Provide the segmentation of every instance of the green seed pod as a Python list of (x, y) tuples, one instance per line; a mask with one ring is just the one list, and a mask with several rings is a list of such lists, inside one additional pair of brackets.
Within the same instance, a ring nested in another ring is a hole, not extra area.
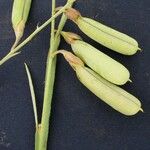
[(86, 64), (96, 72), (104, 78), (109, 81), (113, 83), (118, 85), (122, 85), (129, 81), (130, 74), (128, 70), (121, 64), (107, 55), (98, 50), (89, 44), (81, 40), (81, 38), (77, 35), (73, 33), (67, 32), (62, 32), (62, 34), (66, 41), (71, 44), (72, 49), (75, 54)]
[(96, 73), (91, 70), (89, 72), (89, 69), (85, 67), (77, 67), (76, 70), (77, 75), (80, 81), (92, 92), (98, 97), (113, 108), (123, 114), (129, 116), (136, 114), (139, 111), (143, 111), (141, 108), (141, 104), (139, 100), (133, 96), (122, 89), (110, 83), (99, 76), (99, 78), (95, 77), (97, 76), (92, 75)]
[(95, 72), (88, 68), (86, 68), (89, 72), (99, 80), (108, 86), (113, 89), (120, 94), (128, 98), (129, 99), (130, 99), (136, 103), (138, 105), (139, 105), (140, 108), (141, 106), (141, 102), (134, 96), (130, 94), (121, 88), (117, 86), (116, 85), (109, 82), (100, 76)]
[(83, 62), (77, 57), (75, 56), (71, 53), (64, 50), (62, 50), (55, 53), (62, 53), (71, 66), (72, 66), (76, 73), (78, 78), (82, 84), (88, 88), (89, 90), (106, 103), (113, 108), (119, 112), (125, 115), (129, 116), (134, 115), (138, 112), (140, 111), (144, 112), (143, 111), (141, 107), (141, 102), (135, 97), (119, 87), (107, 81), (96, 73), (90, 69), (84, 66)]
[(115, 30), (100, 23), (92, 19), (84, 17), (82, 17), (80, 13), (74, 9), (68, 9), (66, 13), (69, 19), (73, 20), (78, 26), (82, 32), (83, 32), (88, 36), (99, 43), (119, 53), (126, 55), (132, 55), (136, 53), (138, 49), (139, 51), (140, 49), (136, 40), (125, 34)]
[(16, 40), (13, 46), (12, 45), (12, 49), (15, 48), (22, 37), (24, 32), (25, 25), (28, 18), (29, 13), (31, 5), (31, 0), (14, 0), (13, 4), (12, 17), (12, 23), (16, 38)]

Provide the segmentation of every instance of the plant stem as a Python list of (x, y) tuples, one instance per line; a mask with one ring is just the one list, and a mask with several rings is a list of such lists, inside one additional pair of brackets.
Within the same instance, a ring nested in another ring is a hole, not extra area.
[(70, 0), (65, 4), (67, 5), (65, 5), (54, 15), (43, 24), (39, 27), (37, 27), (37, 29), (27, 38), (20, 44), (6, 55), (1, 61), (0, 59), (0, 65), (1, 65), (7, 61), (9, 59), (13, 57), (14, 57), (14, 56), (16, 53), (17, 52), (25, 45), (30, 41), (31, 41), (33, 37), (37, 34), (48, 25), (57, 17), (65, 11), (65, 9), (69, 7), (70, 3), (74, 2), (74, 0)]
[[(55, 19), (54, 19), (51, 24), (51, 32), (50, 45), (50, 49), (53, 49), (51, 48), (54, 44), (54, 40), (55, 32)], [(52, 0), (52, 11), (51, 15), (52, 17), (55, 13), (55, 10), (56, 0)]]
[[(60, 22), (58, 26), (58, 28), (55, 35), (55, 38), (59, 38), (57, 37), (60, 36), (61, 31), (62, 31), (65, 24), (67, 20), (67, 16), (63, 13), (62, 17), (61, 18)], [(69, 7), (71, 8), (73, 4), (73, 3), (74, 2), (70, 3)]]
[[(51, 106), (48, 106), (46, 102), (46, 106), (45, 107), (45, 102), (44, 100), (43, 106), (42, 119), (40, 127), (40, 131), (39, 132), (35, 134), (35, 150), (46, 150), (47, 148), (47, 144), (49, 129), (49, 118), (50, 114)], [(49, 97), (51, 102), (53, 91), (53, 87), (55, 74), (56, 60), (57, 59), (49, 59), (49, 54), (48, 55), (47, 60), (46, 73), (46, 77), (45, 77), (47, 80), (45, 82), (45, 89), (48, 86), (52, 86), (52, 87), (48, 92), (47, 90), (48, 94), (48, 99)], [(51, 52), (49, 51), (54, 49), (55, 31), (55, 18), (51, 23), (51, 31), (50, 46), (48, 54), (49, 52), (50, 53)], [(51, 15), (53, 16), (55, 12), (55, 7), (56, 3), (55, 0), (52, 0), (52, 11)], [(45, 114), (44, 110), (46, 109), (49, 109), (49, 111)], [(50, 78), (47, 78), (47, 75), (48, 77), (50, 72), (51, 76)], [(45, 121), (44, 122), (43, 124), (43, 117)], [(47, 119), (44, 118), (47, 117)], [(50, 84), (52, 85), (49, 85)], [(46, 107), (48, 108), (45, 108)]]
[[(36, 134), (36, 150), (46, 150), (47, 146), (47, 142), (49, 129), (49, 121), (51, 110), (51, 106), (53, 91), (55, 77), (56, 63), (56, 57), (50, 57), (50, 54), (54, 52), (58, 49), (60, 41), (60, 33), (64, 26), (66, 22), (67, 18), (63, 13), (58, 29), (56, 33), (55, 38), (54, 38), (53, 34), (55, 33), (51, 33), (51, 44), (48, 55), (47, 60), (46, 72), (45, 81), (44, 99), (43, 106), (42, 118), (41, 122), (40, 127)], [(52, 32), (54, 32), (54, 22), (52, 26), (51, 25)], [(73, 3), (74, 2), (73, 0), (71, 4), (70, 2), (68, 6), (69, 7), (71, 7)], [(53, 2), (52, 7), (54, 7), (54, 0)], [(69, 0), (67, 1), (69, 2)]]

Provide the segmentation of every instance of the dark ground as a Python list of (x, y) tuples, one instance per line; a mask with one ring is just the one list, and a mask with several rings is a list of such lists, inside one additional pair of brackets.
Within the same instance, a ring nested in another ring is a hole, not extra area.
[[(150, 27), (149, 23), (150, 17), (150, 0), (128, 0), (124, 1), (120, 0), (78, 0), (75, 6), (84, 16), (87, 16), (128, 34), (137, 39), (143, 51), (131, 57), (123, 56), (114, 52), (113, 52), (91, 40), (78, 30), (77, 26), (69, 20), (65, 28), (66, 31), (74, 31), (81, 35), (85, 41), (90, 42), (91, 44), (122, 63), (130, 70), (133, 83), (129, 83), (124, 86), (125, 89), (136, 96), (141, 100), (145, 113), (139, 113), (132, 117), (125, 117), (114, 110), (101, 101), (83, 86), (77, 79), (74, 72), (63, 57), (59, 56), (58, 59), (56, 79), (52, 108), (52, 114), (50, 126), (50, 134), (48, 142), (48, 149), (51, 150), (150, 150), (150, 75), (150, 41)], [(31, 99), (26, 75), (23, 63), (26, 62), (31, 68), (37, 95), (39, 115), (41, 114), (42, 100), (43, 94), (46, 57), (49, 46), (49, 28), (46, 28), (27, 45), (22, 50), (22, 54), (12, 59), (0, 67), (0, 150), (34, 150), (34, 120)], [(14, 34), (12, 29), (10, 20), (11, 14), (12, 0), (0, 0), (0, 56), (1, 58), (8, 52), (14, 40)], [(27, 37), (36, 27), (37, 23), (41, 24), (50, 17), (51, 3), (49, 0), (33, 0), (31, 11), (25, 33), (24, 37)], [(62, 40), (60, 47), (70, 50), (70, 47)], [(63, 5), (66, 1), (58, 1), (58, 6)]]

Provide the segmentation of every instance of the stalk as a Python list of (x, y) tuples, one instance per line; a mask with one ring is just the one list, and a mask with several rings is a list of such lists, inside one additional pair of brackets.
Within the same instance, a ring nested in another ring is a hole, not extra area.
[[(53, 91), (54, 83), (55, 79), (56, 61), (56, 57), (50, 57), (50, 54), (54, 52), (58, 49), (60, 41), (59, 42), (60, 34), (60, 33), (63, 28), (65, 24), (67, 19), (65, 15), (63, 14), (60, 21), (57, 32), (56, 33), (54, 37), (54, 29), (55, 21), (52, 22), (51, 29), (51, 33), (50, 48), (48, 53), (46, 70), (45, 83), (44, 97), (43, 108), (41, 123), (39, 126), (39, 128), (36, 132), (35, 139), (35, 150), (46, 150), (47, 148), (47, 142), (49, 130), (49, 122), (51, 111), (51, 106)], [(52, 3), (52, 14), (54, 14), (55, 0), (53, 0)], [(70, 5), (67, 7), (71, 7), (74, 1), (68, 4)], [(69, 0), (68, 1), (69, 3)]]
[(33, 36), (34, 38), (35, 36), (36, 35), (43, 29), (48, 25), (57, 17), (65, 11), (65, 9), (69, 7), (71, 3), (72, 3), (76, 0), (68, 0), (68, 2), (54, 15), (43, 24), (39, 27), (37, 27), (37, 29), (28, 37), (20, 44), (15, 48), (8, 53), (5, 57), (0, 60), (0, 65), (4, 64), (6, 61), (15, 56), (19, 54), (18, 51), (25, 45), (32, 40)]
[[(48, 133), (49, 127), (48, 127), (49, 125), (49, 117), (47, 116), (50, 116), (50, 110), (46, 115), (44, 112), (44, 115), (42, 113), (42, 119), (43, 121), (44, 116), (48, 118), (45, 122), (46, 123), (42, 123), (42, 122), (41, 120), (40, 131), (38, 130), (36, 131), (35, 138), (35, 150), (46, 150), (47, 148)], [(56, 59), (49, 59), (49, 53), (47, 59), (47, 64), (50, 64), (46, 66), (46, 76), (50, 76), (48, 74), (51, 72), (51, 78), (48, 79), (45, 83), (45, 87), (50, 86), (47, 84), (51, 84), (52, 88), (52, 90), (47, 91), (48, 93), (48, 97), (50, 97), (50, 101), (52, 99), (53, 89), (54, 80), (56, 64)], [(49, 52), (50, 54), (50, 50), (54, 50), (54, 44), (55, 36), (54, 38), (55, 30), (54, 32), (55, 28), (55, 18), (51, 23), (51, 31), (50, 46), (48, 54)], [(52, 16), (54, 15), (56, 2), (54, 1), (56, 0), (52, 0)], [(50, 72), (47, 72), (48, 69)], [(45, 109), (44, 105), (43, 103), (43, 106)], [(48, 106), (49, 105), (45, 106), (48, 107)], [(49, 109), (51, 109), (50, 107)], [(44, 111), (44, 109), (42, 110)]]

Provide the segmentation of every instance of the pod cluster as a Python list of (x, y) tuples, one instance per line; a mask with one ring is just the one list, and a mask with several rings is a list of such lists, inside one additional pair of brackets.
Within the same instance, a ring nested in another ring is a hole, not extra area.
[(62, 32), (63, 37), (66, 39), (71, 46), (73, 51), (77, 56), (83, 60), (85, 64), (86, 64), (96, 72), (102, 76), (104, 78), (113, 83), (118, 85), (122, 85), (129, 81), (130, 74), (127, 68), (125, 67), (120, 63), (110, 57), (97, 49), (91, 45), (83, 41), (78, 35), (68, 32)]
[(125, 115), (130, 116), (135, 115), (137, 112), (142, 111), (143, 111), (141, 107), (141, 102), (135, 97), (121, 88), (111, 83), (103, 78), (98, 74), (91, 69), (87, 67), (85, 67), (83, 62), (81, 59), (74, 55), (70, 52), (63, 50), (61, 50), (55, 53), (56, 54), (60, 53), (64, 55), (65, 59), (66, 59), (75, 71), (78, 78), (82, 84), (86, 87), (93, 93), (102, 100), (117, 111)]
[[(141, 102), (135, 97), (116, 85), (124, 85), (127, 81), (131, 81), (130, 78), (130, 73), (128, 69), (123, 65), (109, 56), (105, 54), (91, 45), (83, 41), (81, 37), (75, 33), (69, 32), (60, 32), (66, 41), (66, 42), (70, 44), (72, 48), (72, 50), (76, 56), (68, 52), (64, 51), (60, 51), (65, 57), (69, 63), (74, 69), (76, 72), (77, 76), (82, 84), (84, 85), (99, 98), (116, 110), (125, 115), (130, 116), (135, 114), (139, 111), (143, 111), (141, 107)], [(139, 49), (137, 41), (127, 35), (117, 31), (100, 23), (93, 20), (89, 18), (82, 17), (80, 13), (74, 9), (68, 9), (66, 12), (67, 17), (75, 22), (82, 31), (87, 35), (96, 41), (109, 48), (113, 50), (122, 54), (128, 55), (132, 55), (136, 53)], [(83, 61), (88, 67), (85, 67), (81, 62), (79, 66), (79, 64), (72, 61), (78, 58)]]

